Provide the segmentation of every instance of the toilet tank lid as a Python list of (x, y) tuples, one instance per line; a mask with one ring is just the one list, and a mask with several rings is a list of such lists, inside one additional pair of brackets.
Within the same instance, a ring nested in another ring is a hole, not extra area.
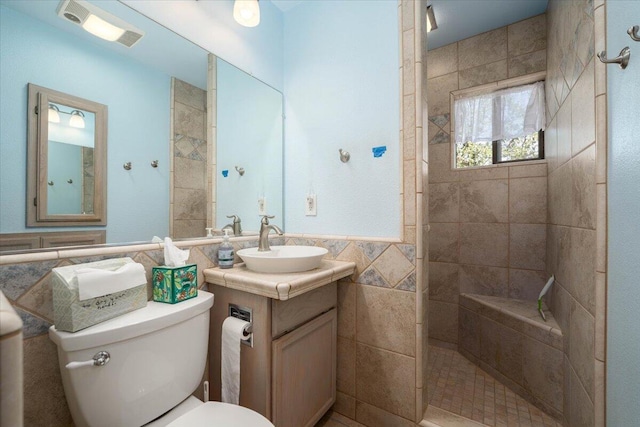
[(151, 301), (144, 307), (79, 331), (73, 333), (55, 330), (55, 325), (49, 328), (49, 337), (54, 343), (66, 351), (73, 351), (91, 348), (126, 340), (162, 329), (187, 320), (209, 310), (213, 306), (214, 295), (208, 292), (200, 290), (197, 297), (175, 304), (160, 303)]

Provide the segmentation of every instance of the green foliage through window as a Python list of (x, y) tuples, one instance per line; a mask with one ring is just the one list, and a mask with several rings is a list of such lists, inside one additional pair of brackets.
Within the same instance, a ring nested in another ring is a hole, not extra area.
[(489, 142), (476, 142), (468, 141), (462, 144), (456, 144), (456, 168), (462, 168), (484, 166), (499, 163), (527, 160), (539, 159), (544, 158), (542, 147), (542, 132), (535, 132), (533, 134), (512, 139)]

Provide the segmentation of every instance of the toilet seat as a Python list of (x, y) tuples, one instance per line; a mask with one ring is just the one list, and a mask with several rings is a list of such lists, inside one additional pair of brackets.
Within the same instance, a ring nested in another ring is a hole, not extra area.
[(167, 427), (224, 427), (228, 426), (241, 427), (275, 427), (268, 420), (258, 413), (252, 410), (236, 405), (226, 403), (209, 401), (191, 410), (167, 425)]

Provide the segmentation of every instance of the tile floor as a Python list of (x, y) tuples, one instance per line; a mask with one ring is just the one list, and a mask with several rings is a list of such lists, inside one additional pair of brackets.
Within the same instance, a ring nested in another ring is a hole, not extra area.
[[(464, 357), (458, 351), (433, 346), (429, 346), (429, 381), (428, 385), (429, 401), (429, 408), (434, 407), (447, 412), (453, 419), (457, 415), (489, 426), (502, 427), (561, 427), (562, 424), (526, 401)], [(460, 419), (461, 423), (448, 423), (442, 427), (469, 424)], [(443, 411), (435, 411), (442, 415)]]

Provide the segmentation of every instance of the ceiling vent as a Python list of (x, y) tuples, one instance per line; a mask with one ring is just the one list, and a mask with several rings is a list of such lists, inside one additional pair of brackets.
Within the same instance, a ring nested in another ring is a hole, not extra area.
[(145, 32), (136, 27), (84, 0), (62, 0), (57, 9), (57, 15), (81, 27), (92, 34), (109, 41), (113, 41), (121, 44), (129, 48), (133, 46), (144, 36)]

